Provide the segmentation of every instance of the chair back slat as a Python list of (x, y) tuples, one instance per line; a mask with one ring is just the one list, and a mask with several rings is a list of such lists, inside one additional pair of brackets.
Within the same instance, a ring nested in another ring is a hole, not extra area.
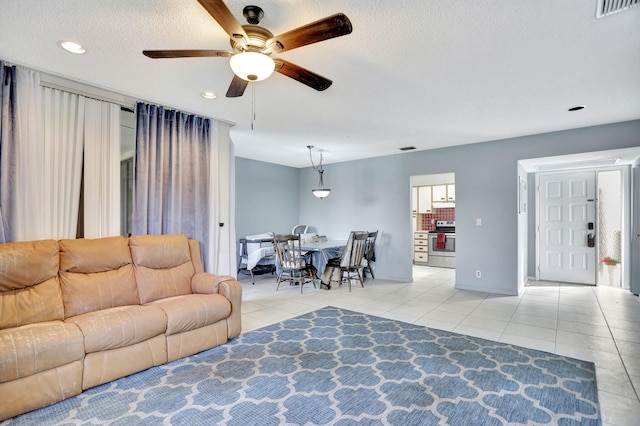
[(375, 261), (375, 243), (378, 235), (378, 231), (373, 231), (368, 233), (366, 240), (365, 249), (365, 254), (364, 256), (367, 261)]
[[(307, 263), (307, 253), (302, 252), (300, 235), (288, 234), (276, 234), (273, 240), (274, 250), (280, 269), (277, 280), (276, 290), (278, 290), (280, 283), (283, 279), (291, 282), (291, 284), (299, 284), (302, 294), (303, 285), (308, 282), (312, 282), (316, 289), (315, 276), (315, 272), (311, 258)], [(285, 272), (290, 276), (283, 278)]]
[(306, 265), (306, 261), (302, 255), (300, 235), (288, 234), (279, 234), (274, 236), (274, 249), (278, 263), (283, 270), (296, 269), (304, 268)]
[(346, 244), (344, 253), (340, 262), (340, 266), (344, 268), (352, 268), (360, 265), (364, 256), (366, 239), (368, 234), (367, 232), (352, 231)]

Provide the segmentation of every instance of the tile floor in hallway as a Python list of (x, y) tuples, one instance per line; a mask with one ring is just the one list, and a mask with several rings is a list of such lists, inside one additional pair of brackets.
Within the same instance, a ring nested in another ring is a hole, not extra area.
[(532, 348), (595, 362), (603, 425), (639, 425), (640, 419), (640, 301), (629, 292), (619, 288), (583, 286), (548, 282), (538, 282), (526, 287), (521, 296), (508, 296), (454, 289), (455, 270), (416, 266), (413, 271), (414, 283), (403, 283), (366, 278), (365, 288), (355, 285), (350, 293), (346, 285), (328, 290), (314, 289), (311, 284), (306, 284), (301, 295), (299, 287), (283, 283), (276, 293), (275, 276), (269, 274), (257, 276), (253, 286), (248, 275), (238, 277), (243, 286), (242, 322), (244, 332), (327, 306), (333, 306), (402, 321)]

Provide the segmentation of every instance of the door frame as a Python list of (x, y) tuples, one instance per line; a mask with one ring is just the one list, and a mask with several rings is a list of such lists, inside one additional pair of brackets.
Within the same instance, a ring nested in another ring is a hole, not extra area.
[[(551, 173), (560, 173), (583, 172), (594, 171), (596, 174), (596, 215), (595, 219), (597, 224), (600, 212), (597, 201), (598, 177), (598, 172), (620, 170), (622, 173), (622, 210), (623, 214), (622, 223), (621, 247), (622, 255), (622, 273), (621, 280), (623, 289), (630, 290), (630, 276), (631, 222), (632, 205), (631, 202), (631, 165), (622, 165), (620, 166), (614, 166), (590, 168), (573, 169), (555, 170)], [(549, 172), (535, 172), (535, 203), (534, 207), (535, 213), (535, 274), (534, 279), (539, 280), (540, 251), (539, 242), (539, 216), (538, 212), (539, 206), (539, 175), (544, 174), (549, 174)], [(599, 244), (596, 242), (596, 260), (600, 259), (599, 252)], [(596, 286), (599, 285), (597, 281), (598, 275), (596, 266)]]

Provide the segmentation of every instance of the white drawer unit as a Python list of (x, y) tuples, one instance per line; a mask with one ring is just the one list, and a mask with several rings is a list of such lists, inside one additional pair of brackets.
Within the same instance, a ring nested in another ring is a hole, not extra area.
[(420, 232), (414, 232), (414, 256), (413, 261), (417, 264), (425, 264), (428, 262), (429, 242), (429, 234), (425, 230)]
[(428, 261), (428, 255), (427, 253), (423, 253), (417, 252), (415, 253), (414, 254), (414, 263), (422, 263), (426, 264)]

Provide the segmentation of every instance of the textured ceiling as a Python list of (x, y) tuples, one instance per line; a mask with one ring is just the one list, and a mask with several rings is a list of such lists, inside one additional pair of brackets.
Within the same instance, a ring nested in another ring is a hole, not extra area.
[[(226, 1), (230, 10), (243, 25), (242, 8), (248, 4), (258, 4), (266, 13), (261, 25), (278, 34), (338, 12), (346, 13), (353, 25), (353, 34), (284, 52), (280, 57), (333, 80), (333, 86), (321, 93), (279, 74), (255, 84), (255, 119), (252, 130), (252, 85), (241, 98), (228, 99), (223, 97), (233, 76), (226, 58), (149, 59), (141, 54), (142, 49), (230, 49), (228, 36), (196, 0), (2, 0), (0, 19), (0, 58), (138, 98), (235, 123), (231, 133), (237, 156), (297, 167), (309, 166), (308, 144), (323, 150), (325, 163), (330, 163), (399, 153), (398, 148), (411, 145), (420, 150), (638, 119), (640, 111), (640, 7), (602, 19), (595, 19), (596, 0), (465, 0), (335, 0), (313, 1), (287, 0)], [(57, 46), (60, 41), (69, 39), (83, 44), (89, 52), (81, 56), (71, 55)], [(202, 99), (199, 94), (208, 89), (220, 95), (213, 102)], [(571, 114), (567, 108), (584, 103), (588, 108)]]

